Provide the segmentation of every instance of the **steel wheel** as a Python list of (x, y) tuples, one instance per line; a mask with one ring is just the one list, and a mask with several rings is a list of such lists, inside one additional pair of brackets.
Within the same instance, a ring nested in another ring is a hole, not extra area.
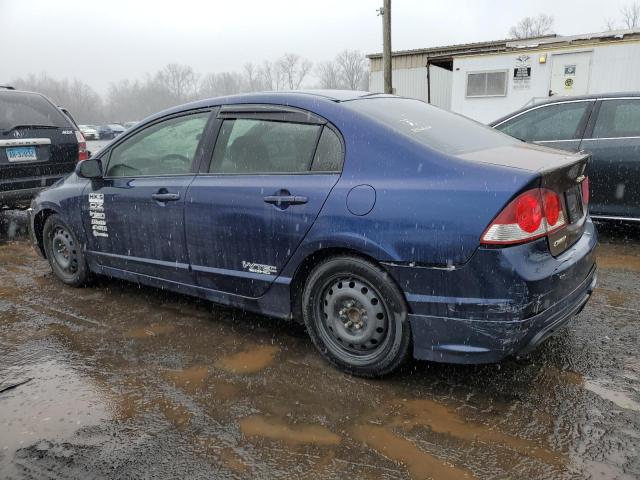
[(354, 362), (354, 357), (361, 361), (371, 361), (380, 351), (384, 350), (389, 338), (389, 311), (379, 292), (365, 280), (352, 277), (332, 278), (325, 284), (319, 299), (320, 318), (322, 319), (320, 333), (328, 347), (332, 348), (336, 355)]
[(71, 229), (61, 216), (57, 214), (52, 214), (46, 220), (44, 225), (42, 234), (44, 250), (48, 261), (54, 273), (60, 280), (69, 285), (74, 286), (81, 286), (86, 284), (90, 278), (88, 267), (81, 244)]
[(53, 232), (52, 239), (51, 237), (53, 259), (62, 271), (70, 275), (74, 275), (78, 270), (78, 261), (77, 248), (73, 237), (67, 229), (59, 225), (57, 225)]
[(407, 309), (404, 297), (388, 274), (378, 265), (359, 257), (347, 255), (329, 257), (315, 266), (306, 279), (300, 306), (302, 315), (310, 337), (317, 349), (329, 362), (348, 373), (365, 377), (379, 377), (390, 373), (400, 366), (410, 355), (411, 330), (407, 317)]

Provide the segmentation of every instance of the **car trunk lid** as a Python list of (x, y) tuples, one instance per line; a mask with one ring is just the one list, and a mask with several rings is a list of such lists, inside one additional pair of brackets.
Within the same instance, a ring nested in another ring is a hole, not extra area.
[(586, 179), (588, 162), (590, 155), (582, 153), (576, 154), (523, 143), (480, 150), (459, 155), (464, 160), (501, 166), (529, 171), (538, 175), (537, 180), (526, 188), (536, 187), (551, 190), (560, 196), (562, 203), (562, 210), (566, 223), (564, 227), (547, 235), (551, 255), (558, 256), (572, 246), (583, 235), (588, 210), (587, 199), (583, 197), (583, 183)]
[(563, 202), (563, 212), (565, 216), (566, 226), (548, 235), (549, 248), (553, 256), (559, 255), (573, 245), (583, 234), (588, 213), (588, 195), (584, 195), (584, 187), (588, 188), (587, 167), (590, 155), (586, 154), (572, 155), (573, 161), (568, 161), (555, 167), (548, 167), (541, 170), (541, 187), (552, 190), (559, 194)]

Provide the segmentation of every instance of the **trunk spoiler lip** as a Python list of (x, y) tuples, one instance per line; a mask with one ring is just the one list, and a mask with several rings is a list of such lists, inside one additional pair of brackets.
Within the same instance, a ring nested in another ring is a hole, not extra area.
[[(554, 164), (550, 164), (540, 167), (536, 172), (542, 174), (552, 172), (560, 169), (566, 167), (570, 166), (574, 164), (578, 165), (584, 162), (588, 164), (591, 157), (591, 153), (581, 151), (573, 154), (569, 154), (564, 156), (564, 161), (559, 161)], [(579, 174), (575, 176), (578, 177)]]

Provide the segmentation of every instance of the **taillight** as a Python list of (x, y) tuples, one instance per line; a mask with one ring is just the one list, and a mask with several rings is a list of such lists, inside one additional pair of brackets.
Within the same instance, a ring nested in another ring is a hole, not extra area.
[(559, 195), (551, 190), (536, 188), (523, 193), (510, 202), (488, 227), (481, 238), (481, 243), (501, 245), (523, 243), (542, 237), (565, 226), (565, 219), (562, 207), (562, 203)]
[(552, 227), (556, 226), (560, 217), (561, 210), (561, 202), (558, 194), (552, 191), (546, 190), (543, 194), (543, 204), (544, 212), (548, 226)]
[(535, 232), (539, 229), (543, 219), (542, 206), (540, 201), (538, 191), (523, 193), (517, 200), (515, 204), (515, 223), (520, 229), (527, 233), (531, 233)]
[(78, 142), (78, 161), (81, 161), (89, 159), (88, 154), (87, 147), (85, 139), (81, 132), (76, 130), (75, 133), (76, 138)]
[(589, 189), (590, 191), (589, 182), (589, 177), (585, 177), (581, 184), (582, 192), (582, 199), (584, 207), (588, 206), (590, 198), (590, 194)]

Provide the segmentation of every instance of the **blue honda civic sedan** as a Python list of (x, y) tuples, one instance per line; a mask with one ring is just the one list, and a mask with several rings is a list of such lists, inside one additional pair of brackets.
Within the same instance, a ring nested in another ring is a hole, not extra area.
[(357, 376), (381, 376), (394, 370), (409, 357), (451, 363), (487, 363), (532, 350), (583, 308), (596, 284), (595, 231), (588, 214), (587, 156), (526, 144), (480, 124), (413, 99), (362, 92), (319, 91), (251, 94), (200, 101), (155, 114), (118, 137), (93, 158), (78, 163), (75, 173), (35, 197), (30, 210), (31, 238), (62, 283), (83, 286), (93, 275), (103, 275), (184, 293), (278, 318), (303, 322), (319, 352), (334, 365)]

